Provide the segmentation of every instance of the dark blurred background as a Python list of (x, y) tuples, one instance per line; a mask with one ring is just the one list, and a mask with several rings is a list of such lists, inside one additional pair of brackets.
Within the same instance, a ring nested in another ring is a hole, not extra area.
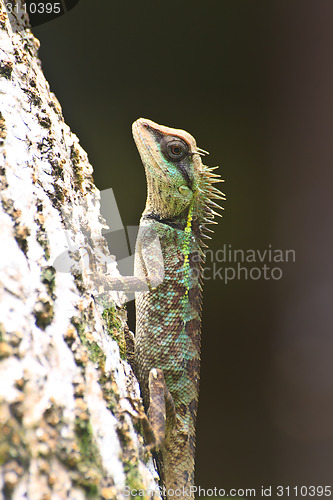
[[(94, 168), (94, 177), (99, 190), (113, 187), (124, 226), (137, 225), (145, 203), (146, 186), (143, 168), (131, 136), (131, 123), (139, 117), (149, 118), (161, 124), (185, 129), (194, 135), (200, 147), (212, 152), (205, 160), (210, 165), (219, 165), (227, 198), (224, 217), (216, 228), (211, 249), (295, 250), (296, 262), (264, 262), (269, 268), (280, 267), (282, 279), (245, 279), (245, 274), (225, 284), (224, 266), (237, 269), (237, 262), (219, 262), (210, 258), (204, 288), (201, 388), (197, 434), (197, 484), (206, 488), (245, 488), (275, 485), (332, 485), (333, 427), (332, 246), (332, 175), (333, 1), (232, 0), (119, 2), (107, 0), (82, 0), (68, 14), (33, 29), (41, 44), (40, 55), (46, 76), (63, 109), (65, 120), (78, 136)], [(257, 261), (242, 264), (249, 271), (264, 264)], [(130, 327), (134, 330), (133, 307), (129, 307)]]

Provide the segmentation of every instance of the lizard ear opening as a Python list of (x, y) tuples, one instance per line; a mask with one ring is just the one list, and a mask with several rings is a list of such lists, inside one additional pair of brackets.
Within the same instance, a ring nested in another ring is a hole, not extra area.
[(188, 196), (193, 194), (191, 190), (188, 186), (184, 185), (180, 185), (182, 186), (179, 186), (178, 190), (181, 195), (185, 197), (189, 197)]

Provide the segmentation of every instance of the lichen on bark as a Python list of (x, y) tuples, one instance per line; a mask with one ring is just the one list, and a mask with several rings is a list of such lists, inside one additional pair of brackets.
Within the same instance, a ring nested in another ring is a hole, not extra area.
[[(125, 326), (122, 295), (111, 290), (101, 291), (96, 284), (90, 263), (85, 264), (85, 249), (92, 249), (94, 256), (93, 269), (103, 274), (108, 256), (107, 244), (101, 236), (102, 226), (99, 210), (99, 193), (93, 182), (91, 165), (77, 138), (64, 122), (60, 105), (45, 79), (37, 55), (39, 44), (27, 27), (25, 17), (17, 15), (9, 19), (3, 0), (0, 0), (0, 11), (0, 222), (1, 239), (0, 254), (0, 499), (83, 499), (88, 498), (123, 499), (125, 485), (134, 484), (148, 490), (156, 486), (152, 474), (145, 464), (147, 456), (141, 436), (137, 432), (131, 400), (140, 400), (138, 385), (129, 365), (120, 358), (118, 344), (109, 334), (103, 315), (105, 300), (112, 313), (113, 325), (119, 333)], [(111, 270), (117, 277), (118, 273), (114, 265)]]

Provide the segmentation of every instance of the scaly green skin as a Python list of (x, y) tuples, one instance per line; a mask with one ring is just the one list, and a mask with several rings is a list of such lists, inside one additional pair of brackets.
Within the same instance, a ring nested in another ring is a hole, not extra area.
[[(145, 278), (150, 284), (149, 290), (136, 293), (136, 310), (137, 320), (135, 342), (135, 366), (147, 414), (154, 434), (159, 468), (166, 490), (185, 489), (184, 495), (176, 498), (189, 498), (190, 487), (194, 485), (195, 429), (199, 390), (201, 306), (201, 267), (203, 254), (201, 248), (206, 224), (212, 222), (215, 214), (213, 198), (223, 198), (222, 194), (213, 185), (217, 180), (211, 169), (203, 165), (200, 158), (201, 150), (196, 145), (194, 138), (185, 131), (161, 126), (149, 120), (139, 119), (133, 125), (133, 135), (145, 168), (148, 189), (146, 206), (142, 216), (136, 250), (135, 275), (139, 279)], [(152, 280), (148, 267), (159, 269), (158, 255), (144, 251), (157, 234), (162, 252), (164, 268), (164, 279), (156, 285)]]

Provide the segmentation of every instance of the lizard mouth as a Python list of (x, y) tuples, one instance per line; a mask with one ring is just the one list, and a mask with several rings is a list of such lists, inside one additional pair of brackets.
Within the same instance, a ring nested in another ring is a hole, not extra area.
[(133, 137), (141, 157), (143, 163), (146, 169), (158, 172), (165, 177), (166, 173), (164, 169), (161, 166), (158, 160), (160, 153), (156, 144), (158, 143), (157, 136), (163, 137), (163, 133), (158, 130), (158, 125), (148, 119), (140, 118), (133, 123), (132, 128)]

